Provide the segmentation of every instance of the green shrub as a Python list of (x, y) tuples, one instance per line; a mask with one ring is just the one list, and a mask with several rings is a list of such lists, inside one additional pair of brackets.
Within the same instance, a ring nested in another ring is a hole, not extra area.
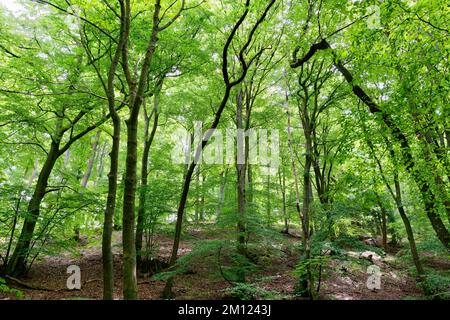
[(428, 297), (435, 300), (450, 300), (450, 277), (438, 273), (432, 272), (427, 275), (424, 281), (420, 283), (420, 286)]
[(12, 288), (10, 288), (7, 284), (5, 279), (1, 278), (0, 279), (0, 292), (2, 293), (11, 294), (15, 294), (16, 298), (19, 299), (23, 299), (24, 295), (22, 291)]
[(281, 295), (277, 292), (264, 289), (260, 288), (253, 284), (243, 283), (235, 283), (233, 287), (228, 288), (224, 290), (224, 298), (228, 298), (238, 300), (257, 300), (261, 299), (266, 300), (282, 299), (287, 297)]

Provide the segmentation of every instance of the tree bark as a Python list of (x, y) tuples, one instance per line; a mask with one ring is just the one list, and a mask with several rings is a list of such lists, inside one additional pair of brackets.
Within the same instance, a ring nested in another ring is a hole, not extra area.
[(103, 279), (103, 299), (112, 301), (114, 288), (114, 272), (112, 246), (113, 220), (116, 207), (118, 173), (119, 163), (120, 139), (121, 121), (115, 107), (115, 92), (114, 83), (115, 75), (124, 46), (128, 39), (129, 34), (126, 28), (127, 22), (130, 18), (130, 13), (129, 6), (125, 5), (124, 1), (119, 1), (121, 10), (120, 37), (114, 56), (111, 62), (108, 74), (108, 83), (105, 89), (108, 99), (108, 106), (111, 116), (113, 124), (112, 146), (110, 153), (110, 170), (108, 176), (108, 192), (106, 206), (104, 216), (103, 232), (102, 237), (102, 257)]
[(88, 161), (87, 168), (84, 174), (81, 183), (82, 188), (86, 188), (88, 184), (89, 179), (91, 175), (97, 153), (98, 146), (101, 134), (101, 131), (99, 130), (96, 135), (93, 143), (92, 144), (92, 152), (90, 157)]
[[(156, 92), (154, 96), (154, 104), (152, 114), (148, 116), (144, 104), (145, 120), (144, 147), (141, 164), (141, 178), (139, 199), (138, 214), (136, 230), (136, 245), (137, 263), (137, 267), (140, 268), (142, 261), (142, 251), (143, 237), (145, 214), (146, 199), (148, 184), (148, 166), (150, 149), (154, 139), (157, 130), (159, 117), (159, 111), (158, 107), (159, 103), (159, 92)], [(153, 114), (154, 119), (152, 129), (149, 135), (149, 128), (151, 117)]]
[(381, 217), (380, 215), (381, 221), (381, 228), (382, 242), (382, 246), (385, 251), (387, 251), (387, 215), (386, 210), (382, 202), (380, 195), (377, 193), (375, 193), (378, 205), (381, 211)]
[[(236, 96), (236, 126), (238, 134), (237, 141), (236, 169), (237, 179), (236, 183), (237, 197), (237, 207), (238, 211), (237, 222), (237, 230), (238, 234), (237, 241), (237, 252), (241, 255), (244, 260), (247, 255), (246, 244), (246, 229), (245, 216), (246, 212), (245, 185), (246, 181), (245, 144), (245, 134), (243, 130), (243, 93), (240, 88)], [(245, 273), (243, 268), (239, 268), (238, 277), (238, 282), (245, 282)]]
[(59, 156), (58, 149), (59, 151), (59, 141), (57, 140), (51, 142), (51, 146), (38, 178), (32, 197), (29, 203), (27, 212), (17, 244), (6, 268), (6, 274), (13, 276), (21, 276), (25, 274), (27, 270), (27, 259), (30, 249), (30, 245), (34, 232), (40, 212), (40, 205), (45, 196), (49, 178)]

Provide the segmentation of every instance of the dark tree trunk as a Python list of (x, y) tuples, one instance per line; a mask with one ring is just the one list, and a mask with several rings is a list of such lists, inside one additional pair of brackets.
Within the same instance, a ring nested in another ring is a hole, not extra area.
[(49, 178), (59, 156), (59, 141), (52, 141), (51, 146), (37, 181), (34, 192), (28, 206), (27, 214), (25, 218), (24, 222), (17, 244), (6, 268), (6, 273), (13, 276), (23, 276), (27, 271), (27, 258), (29, 254), (30, 245), (34, 232), (40, 212), (40, 205), (45, 196)]
[(216, 219), (218, 220), (220, 217), (222, 211), (222, 207), (224, 203), (225, 197), (225, 191), (226, 183), (228, 172), (228, 167), (223, 171), (220, 173), (221, 181), (219, 189), (218, 200), (218, 204), (216, 210)]
[(108, 300), (113, 300), (114, 278), (112, 246), (113, 221), (116, 204), (117, 187), (119, 151), (120, 147), (120, 119), (118, 117), (113, 117), (113, 128), (112, 147), (110, 153), (110, 171), (108, 175), (108, 191), (107, 200), (104, 219), (102, 239), (102, 253), (103, 275), (103, 299)]
[(137, 143), (138, 121), (137, 115), (132, 115), (127, 121), (127, 152), (124, 191), (123, 206), (122, 229), (123, 257), (123, 290), (124, 298), (128, 300), (137, 300), (136, 258), (135, 235), (135, 206), (137, 174)]
[(285, 176), (284, 169), (281, 165), (278, 172), (279, 180), (280, 190), (282, 198), (282, 214), (284, 222), (284, 230), (283, 232), (287, 234), (289, 233), (289, 220), (287, 215), (286, 198), (286, 189)]

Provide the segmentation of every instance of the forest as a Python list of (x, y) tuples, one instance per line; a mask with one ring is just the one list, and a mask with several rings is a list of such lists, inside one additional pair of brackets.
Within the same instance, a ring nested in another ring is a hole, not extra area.
[(443, 0), (0, 0), (0, 300), (450, 300), (450, 5)]

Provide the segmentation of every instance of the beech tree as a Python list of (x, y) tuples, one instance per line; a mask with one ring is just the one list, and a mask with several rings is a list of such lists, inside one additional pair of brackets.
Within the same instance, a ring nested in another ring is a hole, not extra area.
[[(447, 268), (450, 245), (448, 53), (448, 5), (444, 0), (385, 1), (169, 0), (113, 0), (0, 0), (0, 235), (0, 299), (35, 298), (153, 299), (160, 296), (165, 299), (296, 299), (419, 298), (448, 299), (449, 277)], [(63, 279), (68, 266), (77, 265), (83, 277), (78, 291), (65, 290)], [(379, 276), (381, 270), (381, 290), (371, 280)]]

